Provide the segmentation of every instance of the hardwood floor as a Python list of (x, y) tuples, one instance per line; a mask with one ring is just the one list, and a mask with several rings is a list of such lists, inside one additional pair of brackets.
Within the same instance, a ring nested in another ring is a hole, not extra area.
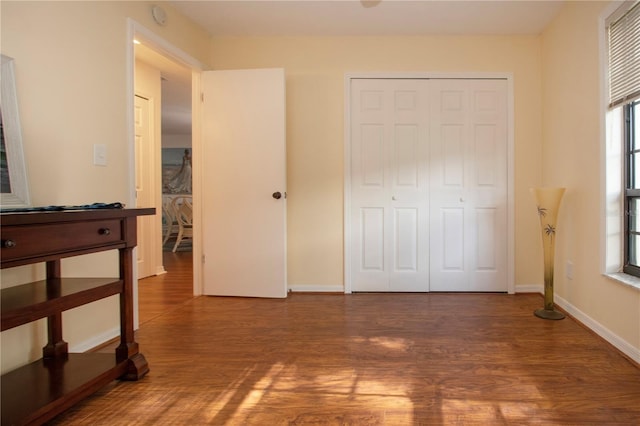
[(162, 314), (149, 313), (136, 337), (152, 371), (139, 382), (114, 382), (53, 420), (50, 425), (404, 425), (498, 425), (502, 424), (583, 425), (640, 425), (640, 368), (573, 320), (547, 321), (534, 317), (533, 311), (544, 303), (540, 295), (456, 294), (376, 294), (330, 295), (292, 293), (286, 300), (268, 299), (201, 297), (181, 301)]
[(164, 251), (163, 256), (164, 267), (167, 273), (162, 275), (147, 278), (140, 280), (138, 285), (139, 303), (139, 322), (141, 326), (153, 319), (169, 311), (178, 307), (187, 301), (193, 299), (193, 270), (192, 253), (179, 251), (175, 253)]

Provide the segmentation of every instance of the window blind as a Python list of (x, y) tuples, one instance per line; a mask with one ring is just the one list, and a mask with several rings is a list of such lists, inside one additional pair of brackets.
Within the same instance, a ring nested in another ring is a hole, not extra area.
[(611, 107), (640, 98), (640, 3), (636, 2), (624, 15), (610, 24), (608, 28), (609, 66), (609, 106)]

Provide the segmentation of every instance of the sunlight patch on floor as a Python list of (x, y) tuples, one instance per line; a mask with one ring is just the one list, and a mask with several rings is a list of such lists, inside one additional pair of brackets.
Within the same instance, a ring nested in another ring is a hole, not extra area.
[(408, 396), (411, 391), (411, 384), (406, 382), (399, 382), (386, 380), (366, 379), (358, 379), (355, 389), (355, 395), (376, 395), (385, 398), (406, 399), (410, 402)]
[(481, 423), (488, 424), (501, 424), (515, 422), (527, 422), (541, 410), (537, 403), (520, 401), (492, 402), (481, 400), (472, 400), (444, 399), (441, 403), (441, 411), (443, 424), (456, 424), (470, 420)]
[(370, 343), (389, 349), (399, 351), (406, 352), (410, 345), (406, 339), (400, 338), (380, 337), (368, 338)]
[(386, 349), (402, 352), (406, 352), (410, 347), (414, 343), (402, 338), (394, 338), (383, 336), (381, 336), (366, 338), (368, 337), (355, 337), (350, 340), (354, 343), (361, 344), (369, 344)]
[[(227, 413), (226, 419), (233, 424), (259, 420), (256, 416), (262, 418), (262, 414), (257, 414), (256, 406), (271, 407), (271, 410), (286, 410), (299, 399), (301, 394), (313, 395), (312, 399), (318, 406), (327, 407), (347, 404), (356, 407), (355, 411), (381, 417), (390, 415), (385, 410), (391, 410), (396, 417), (399, 409), (404, 419), (413, 412), (414, 404), (410, 397), (412, 383), (395, 379), (393, 375), (385, 377), (351, 369), (343, 369), (336, 371), (327, 366), (326, 374), (306, 375), (307, 371), (300, 373), (295, 365), (286, 365), (280, 362), (272, 365), (264, 374), (260, 372), (258, 366), (246, 371), (229, 385), (209, 406), (207, 419), (214, 422), (221, 411)], [(297, 407), (303, 410), (314, 407)]]
[(272, 385), (274, 381), (281, 373), (285, 367), (282, 363), (275, 363), (270, 369), (254, 386), (253, 388), (239, 405), (238, 410), (240, 411), (253, 408), (259, 404), (263, 397)]
[(208, 411), (208, 422), (213, 421), (220, 411), (227, 408), (233, 398), (236, 394), (239, 388), (252, 373), (256, 369), (254, 368), (248, 369), (231, 383), (227, 387), (224, 391), (220, 393), (210, 405)]
[(531, 402), (500, 402), (500, 410), (502, 417), (510, 421), (520, 421), (524, 422), (535, 417), (537, 413), (540, 413), (540, 407), (538, 404)]

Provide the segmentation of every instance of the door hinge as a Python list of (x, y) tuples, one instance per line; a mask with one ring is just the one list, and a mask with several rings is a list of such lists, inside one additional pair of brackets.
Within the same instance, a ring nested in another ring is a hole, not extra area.
[(201, 96), (201, 102), (204, 102), (204, 94), (202, 91)]
[(205, 262), (205, 255), (203, 254), (201, 258), (201, 263), (204, 264)]

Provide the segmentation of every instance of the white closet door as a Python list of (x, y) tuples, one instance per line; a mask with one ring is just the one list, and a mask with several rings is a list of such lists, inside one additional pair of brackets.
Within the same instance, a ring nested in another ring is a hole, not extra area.
[(431, 80), (430, 171), (430, 291), (507, 291), (507, 80)]
[(351, 255), (352, 291), (428, 291), (428, 260), (429, 240), (428, 217), (428, 183), (427, 176), (429, 97), (428, 80), (378, 79), (360, 79), (352, 81), (351, 102), (351, 198), (352, 250)]

